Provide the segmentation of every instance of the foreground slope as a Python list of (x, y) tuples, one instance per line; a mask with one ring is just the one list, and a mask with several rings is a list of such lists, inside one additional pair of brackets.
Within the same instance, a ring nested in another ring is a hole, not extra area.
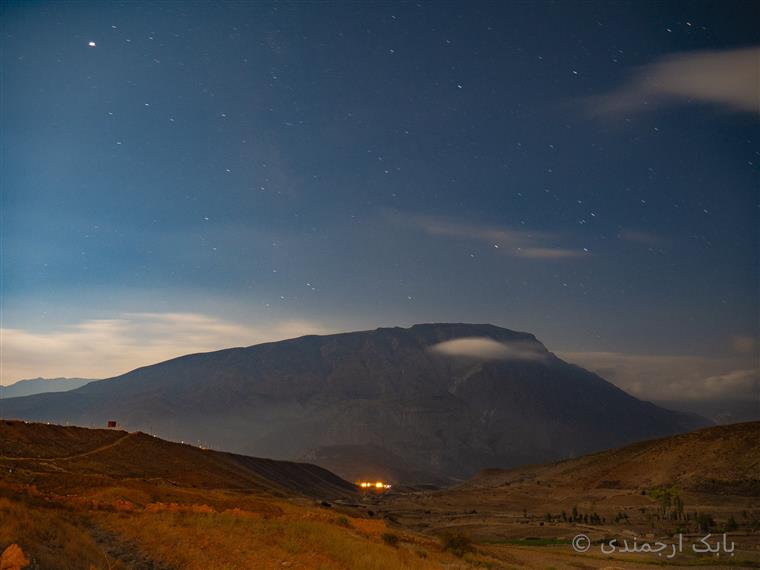
[[(144, 434), (4, 421), (0, 421), (0, 564), (1, 568), (120, 570), (280, 569), (284, 568), (354, 570), (473, 568), (490, 563), (488, 557), (473, 555), (462, 561), (441, 549), (437, 540), (399, 529), (390, 529), (379, 513), (360, 507), (354, 486), (316, 466), (243, 457), (167, 442)], [(22, 564), (9, 566), (9, 557)]]
[[(634, 398), (598, 376), (559, 359), (530, 334), (488, 325), (460, 324), (430, 324), (296, 339), (185, 356), (136, 370), (115, 378), (94, 382), (71, 392), (16, 398), (3, 403), (6, 416), (33, 420), (102, 425), (111, 418), (133, 430), (139, 429), (171, 439), (197, 442), (252, 455), (315, 461), (349, 479), (370, 475), (408, 481), (442, 480), (470, 476), (484, 467), (504, 467), (576, 456), (638, 440), (687, 431), (705, 424), (700, 418), (667, 410)], [(504, 349), (496, 355), (453, 354), (435, 348), (458, 338), (489, 342)]]

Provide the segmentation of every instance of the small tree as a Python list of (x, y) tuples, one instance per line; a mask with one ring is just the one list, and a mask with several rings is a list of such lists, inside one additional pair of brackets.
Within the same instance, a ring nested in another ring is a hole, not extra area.
[(697, 524), (701, 532), (708, 532), (715, 526), (715, 522), (712, 516), (708, 513), (698, 513), (697, 518)]
[(684, 503), (680, 495), (676, 495), (674, 500), (674, 504), (676, 515), (677, 520), (682, 520), (684, 513)]

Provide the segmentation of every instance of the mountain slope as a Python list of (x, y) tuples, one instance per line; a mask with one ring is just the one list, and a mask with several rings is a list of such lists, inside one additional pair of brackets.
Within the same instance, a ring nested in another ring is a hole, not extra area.
[(92, 379), (76, 378), (55, 378), (53, 379), (41, 378), (20, 380), (8, 386), (0, 386), (0, 397), (5, 398), (19, 397), (50, 392), (60, 392), (75, 389), (93, 381)]
[[(704, 420), (658, 407), (630, 396), (598, 376), (557, 358), (531, 335), (490, 325), (431, 324), (322, 336), (308, 336), (284, 341), (185, 356), (59, 394), (44, 394), (5, 401), (5, 417), (96, 425), (114, 418), (129, 429), (141, 429), (167, 438), (192, 441), (248, 454), (280, 458), (314, 458), (329, 469), (333, 464), (341, 475), (352, 478), (363, 474), (366, 454), (390, 458), (375, 468), (377, 476), (413, 476), (417, 481), (469, 476), (485, 467), (503, 467), (576, 456), (638, 440), (687, 431), (706, 424)], [(463, 339), (497, 348), (479, 355), (471, 350), (435, 350), (444, 344)]]

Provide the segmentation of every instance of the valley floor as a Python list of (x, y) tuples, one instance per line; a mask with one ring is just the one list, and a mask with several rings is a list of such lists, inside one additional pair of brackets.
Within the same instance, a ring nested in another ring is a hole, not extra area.
[[(449, 533), (468, 536), (481, 552), (498, 560), (506, 568), (535, 568), (539, 569), (646, 568), (659, 565), (674, 568), (760, 568), (760, 500), (742, 496), (712, 495), (683, 492), (679, 495), (687, 507), (682, 517), (661, 516), (662, 508), (659, 501), (637, 489), (597, 489), (581, 492), (574, 488), (554, 487), (527, 481), (501, 489), (456, 488), (434, 492), (397, 493), (374, 498), (375, 507), (397, 526), (433, 536)], [(699, 554), (693, 553), (693, 546), (702, 547), (700, 540), (709, 533), (711, 546), (722, 539), (728, 521), (732, 521), (726, 534), (727, 540), (736, 543), (732, 553)], [(632, 546), (635, 538), (638, 544), (667, 544), (661, 555), (621, 552), (624, 539)], [(574, 550), (572, 540), (581, 533), (591, 540), (588, 551), (581, 554)], [(711, 528), (699, 528), (696, 512), (712, 518)], [(602, 553), (601, 543), (610, 551), (606, 541), (617, 538), (618, 550), (612, 554)], [(671, 545), (678, 545), (678, 535), (684, 536), (681, 551), (671, 559), (666, 556), (673, 552)]]

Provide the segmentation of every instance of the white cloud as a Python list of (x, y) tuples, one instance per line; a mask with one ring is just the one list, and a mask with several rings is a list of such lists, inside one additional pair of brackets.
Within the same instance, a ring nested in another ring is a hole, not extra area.
[(328, 332), (318, 324), (309, 321), (289, 320), (250, 326), (199, 313), (121, 313), (116, 318), (88, 320), (50, 330), (36, 331), (14, 328), (0, 329), (2, 349), (2, 375), (0, 382), (4, 385), (24, 378), (68, 376), (94, 378), (103, 378), (123, 373), (135, 368), (189, 353), (209, 351), (236, 346), (244, 346), (309, 334)]
[[(747, 397), (760, 397), (760, 371), (750, 363), (744, 363), (733, 359), (692, 356), (638, 355), (610, 352), (561, 352), (557, 355), (567, 361), (575, 363), (598, 374), (634, 396), (649, 400), (704, 400), (712, 398), (739, 399)], [(741, 364), (750, 364), (745, 368), (736, 368)]]
[(593, 98), (589, 106), (594, 114), (619, 114), (636, 111), (668, 102), (693, 101), (712, 104), (728, 110), (760, 114), (760, 47), (753, 47), (729, 50), (707, 50), (668, 55), (651, 64), (639, 68), (632, 78), (618, 89), (608, 94)]
[(719, 397), (728, 394), (741, 396), (745, 395), (758, 397), (760, 394), (760, 370), (754, 369), (748, 369), (744, 370), (736, 370), (723, 374), (706, 378), (703, 382), (703, 397)]
[(581, 257), (589, 253), (580, 250), (558, 247), (552, 244), (559, 239), (557, 235), (550, 233), (467, 222), (463, 222), (441, 217), (403, 214), (396, 212), (387, 215), (392, 222), (420, 230), (430, 235), (436, 236), (468, 239), (482, 242), (506, 255), (517, 257), (537, 259), (564, 259)]
[(483, 337), (467, 337), (442, 342), (432, 346), (429, 350), (441, 354), (452, 356), (474, 358), (485, 360), (540, 360), (546, 357), (546, 352), (540, 343), (534, 342), (519, 342), (505, 343)]

